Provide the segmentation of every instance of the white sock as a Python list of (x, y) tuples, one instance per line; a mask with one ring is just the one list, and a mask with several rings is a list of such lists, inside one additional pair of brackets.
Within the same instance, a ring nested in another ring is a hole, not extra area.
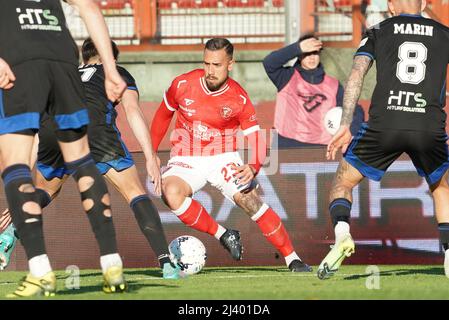
[(115, 253), (106, 255), (100, 257), (100, 262), (103, 274), (104, 273), (105, 273), (108, 268), (114, 266), (122, 267), (123, 266), (121, 258), (119, 254), (118, 253)]
[(297, 255), (295, 251), (288, 255), (289, 256), (284, 257), (286, 262), (287, 268), (293, 260), (301, 260), (298, 255)]
[(335, 227), (335, 238), (337, 243), (342, 237), (347, 235), (350, 234), (350, 226), (347, 222), (341, 221), (339, 221)]
[(48, 273), (52, 271), (52, 269), (47, 254), (41, 254), (43, 255), (36, 256), (31, 259), (28, 261), (29, 265), (29, 269), (32, 276), (39, 278), (42, 277)]
[(226, 231), (226, 230), (223, 226), (219, 225), (218, 224), (218, 228), (217, 231), (214, 236), (218, 241), (221, 237)]

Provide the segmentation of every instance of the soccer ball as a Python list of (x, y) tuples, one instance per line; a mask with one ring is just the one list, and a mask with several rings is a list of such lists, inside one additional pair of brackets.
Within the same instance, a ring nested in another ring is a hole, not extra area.
[(340, 123), (342, 115), (342, 107), (335, 107), (331, 109), (325, 114), (324, 121), (324, 126), (326, 130), (329, 134), (334, 135), (340, 127)]
[(170, 244), (169, 249), (172, 261), (180, 266), (181, 270), (188, 275), (193, 275), (200, 272), (204, 266), (207, 258), (206, 250), (205, 247), (201, 241), (195, 237), (186, 235), (175, 238)]

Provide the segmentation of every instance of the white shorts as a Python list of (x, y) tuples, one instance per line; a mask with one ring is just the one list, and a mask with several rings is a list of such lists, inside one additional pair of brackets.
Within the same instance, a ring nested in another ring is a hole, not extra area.
[(161, 178), (165, 178), (171, 176), (175, 176), (184, 180), (191, 188), (194, 194), (205, 186), (207, 182), (219, 190), (223, 195), (234, 203), (233, 196), (245, 188), (249, 185), (238, 185), (238, 179), (233, 177), (234, 171), (231, 165), (242, 166), (243, 162), (238, 152), (228, 152), (212, 156), (175, 156), (168, 161), (167, 167)]

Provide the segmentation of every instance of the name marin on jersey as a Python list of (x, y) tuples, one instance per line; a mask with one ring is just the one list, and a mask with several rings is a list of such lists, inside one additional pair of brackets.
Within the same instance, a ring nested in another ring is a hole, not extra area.
[(433, 36), (434, 27), (432, 26), (416, 24), (406, 23), (399, 24), (395, 23), (394, 26), (394, 34), (408, 34), (426, 36)]
[[(18, 20), (21, 26), (21, 30), (31, 30), (50, 31), (54, 31), (61, 32), (62, 28), (59, 24), (59, 19), (55, 16), (51, 14), (51, 10), (46, 9), (32, 8), (27, 8), (22, 10), (22, 8), (16, 8), (16, 12), (18, 13)], [(33, 0), (33, 2), (39, 2), (34, 0)]]

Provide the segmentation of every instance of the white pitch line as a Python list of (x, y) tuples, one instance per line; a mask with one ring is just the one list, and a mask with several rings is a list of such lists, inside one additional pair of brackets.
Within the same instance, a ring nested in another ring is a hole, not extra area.
[[(188, 277), (186, 280), (192, 277), (197, 278), (203, 278), (211, 279), (209, 278), (218, 279), (223, 279), (256, 278), (283, 277), (313, 278), (317, 278), (315, 273), (309, 274), (296, 274), (292, 273), (290, 274), (286, 274), (272, 275), (242, 275), (220, 276), (215, 276), (211, 277), (208, 275), (201, 275), (201, 274)], [(160, 277), (153, 277), (150, 276), (146, 277), (140, 277), (134, 278), (126, 277), (126, 281), (151, 281), (155, 280), (162, 281), (168, 283), (175, 283), (169, 280), (166, 280)], [(81, 277), (80, 282), (88, 283), (93, 282), (101, 282), (100, 277), (98, 280), (94, 279), (81, 279), (84, 277)], [(332, 277), (339, 277), (356, 276), (361, 274), (336, 274)], [(18, 282), (0, 282), (0, 286), (4, 286), (14, 284)], [(57, 280), (63, 281), (68, 278), (58, 278)]]

